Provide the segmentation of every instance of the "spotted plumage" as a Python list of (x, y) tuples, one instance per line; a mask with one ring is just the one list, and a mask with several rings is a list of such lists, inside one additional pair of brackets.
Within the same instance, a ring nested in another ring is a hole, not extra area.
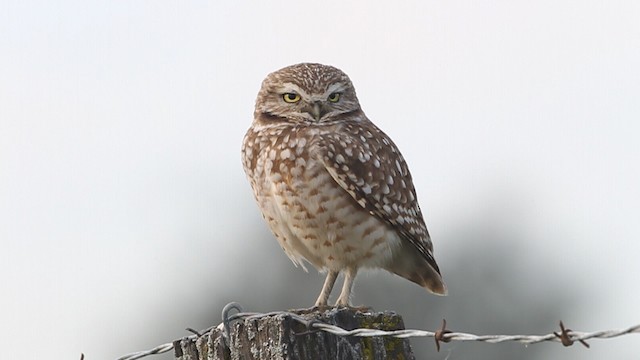
[(243, 165), (264, 218), (285, 252), (295, 264), (303, 266), (307, 262), (328, 274), (316, 305), (325, 306), (338, 274), (343, 271), (346, 279), (336, 305), (349, 306), (353, 282), (359, 268), (382, 268), (416, 283), (437, 294), (446, 294), (446, 288), (432, 253), (432, 244), (417, 199), (412, 179), (404, 159), (391, 139), (367, 119), (360, 107), (354, 88), (346, 74), (332, 66), (304, 63), (284, 68), (268, 75), (258, 94), (253, 122), (245, 136), (242, 149)]

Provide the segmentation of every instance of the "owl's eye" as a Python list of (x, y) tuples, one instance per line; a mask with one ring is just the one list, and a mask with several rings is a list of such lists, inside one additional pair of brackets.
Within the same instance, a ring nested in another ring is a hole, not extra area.
[(293, 103), (298, 102), (301, 98), (299, 94), (293, 93), (284, 93), (283, 96), (284, 101), (288, 103)]
[(331, 102), (335, 103), (339, 101), (340, 97), (341, 94), (337, 92), (333, 92), (335, 93), (331, 93), (328, 97), (328, 100)]

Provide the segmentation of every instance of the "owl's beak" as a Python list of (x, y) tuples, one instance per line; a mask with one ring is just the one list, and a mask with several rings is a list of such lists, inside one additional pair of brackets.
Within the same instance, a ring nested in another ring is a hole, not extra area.
[(320, 121), (320, 119), (326, 114), (326, 110), (325, 112), (323, 107), (321, 101), (317, 101), (312, 104), (312, 105), (309, 112), (316, 121)]

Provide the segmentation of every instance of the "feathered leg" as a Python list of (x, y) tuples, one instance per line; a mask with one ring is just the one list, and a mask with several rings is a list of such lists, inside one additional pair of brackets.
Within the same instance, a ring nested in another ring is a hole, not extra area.
[(336, 303), (336, 306), (342, 306), (346, 307), (350, 306), (350, 298), (355, 278), (357, 274), (357, 268), (347, 268), (344, 272), (345, 276), (343, 285), (341, 293)]
[(315, 304), (316, 307), (326, 306), (331, 292), (335, 282), (338, 275), (338, 271), (329, 270), (324, 283), (323, 287), (319, 296)]

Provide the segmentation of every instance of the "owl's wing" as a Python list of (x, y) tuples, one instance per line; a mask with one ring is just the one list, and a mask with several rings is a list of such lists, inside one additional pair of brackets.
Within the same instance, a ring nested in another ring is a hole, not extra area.
[(418, 204), (414, 187), (406, 162), (391, 139), (372, 123), (366, 120), (357, 122), (347, 122), (337, 126), (344, 127), (322, 137), (320, 145), (322, 160), (326, 168), (336, 182), (362, 207), (397, 230), (401, 237), (410, 242), (433, 269), (440, 275), (439, 268), (432, 254), (432, 244)]

